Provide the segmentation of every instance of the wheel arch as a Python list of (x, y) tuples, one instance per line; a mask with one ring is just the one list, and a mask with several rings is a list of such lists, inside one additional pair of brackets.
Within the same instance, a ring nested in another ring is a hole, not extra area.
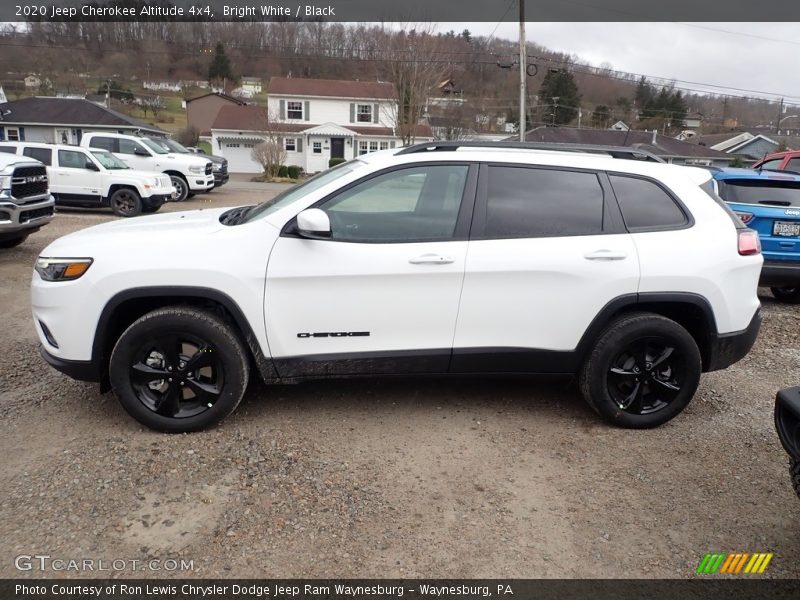
[(110, 185), (108, 191), (106, 198), (109, 201), (111, 197), (117, 191), (121, 189), (127, 189), (136, 192), (139, 197), (142, 198), (142, 190), (138, 189), (135, 185), (123, 183), (124, 184), (116, 183)]
[(628, 294), (614, 299), (604, 306), (589, 326), (579, 342), (577, 349), (578, 364), (582, 363), (588, 355), (601, 332), (615, 319), (621, 315), (633, 312), (649, 312), (663, 316), (676, 322), (686, 329), (696, 342), (701, 354), (704, 370), (708, 369), (712, 360), (712, 341), (717, 335), (716, 321), (710, 304), (706, 298), (697, 294), (685, 292), (648, 293)]
[(163, 173), (167, 175), (180, 177), (183, 180), (188, 182), (188, 179), (186, 175), (180, 171), (173, 169), (168, 169), (163, 171)]
[(167, 306), (184, 305), (207, 309), (221, 317), (233, 327), (236, 333), (245, 344), (252, 362), (265, 380), (275, 379), (277, 375), (272, 360), (265, 355), (251, 326), (238, 304), (225, 293), (210, 288), (183, 286), (158, 286), (152, 287), (134, 288), (122, 291), (111, 298), (102, 310), (95, 333), (92, 350), (92, 362), (99, 366), (104, 378), (104, 386), (107, 379), (108, 363), (113, 346), (127, 327), (137, 319), (150, 311)]

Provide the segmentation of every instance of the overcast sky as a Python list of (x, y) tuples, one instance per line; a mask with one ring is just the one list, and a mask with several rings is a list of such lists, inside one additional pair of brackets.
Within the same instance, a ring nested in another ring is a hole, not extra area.
[[(693, 82), (760, 91), (784, 96), (791, 102), (800, 103), (800, 23), (530, 23), (526, 25), (528, 40), (554, 50), (577, 55), (594, 66), (609, 62), (614, 69)], [(438, 32), (468, 29), (475, 35), (490, 35), (496, 26), (495, 37), (518, 40), (518, 23), (440, 23)], [(731, 94), (753, 96), (757, 94), (730, 90)], [(679, 83), (684, 87), (703, 88), (698, 85)]]

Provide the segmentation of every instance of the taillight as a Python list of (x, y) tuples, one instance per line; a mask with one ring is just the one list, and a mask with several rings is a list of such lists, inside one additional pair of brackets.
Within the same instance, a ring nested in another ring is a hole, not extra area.
[(743, 229), (738, 231), (738, 253), (743, 256), (750, 255), (760, 254), (761, 250), (760, 240), (757, 231), (750, 229)]
[(739, 218), (742, 222), (745, 225), (749, 223), (754, 219), (754, 215), (751, 213), (742, 212), (734, 211), (735, 213)]

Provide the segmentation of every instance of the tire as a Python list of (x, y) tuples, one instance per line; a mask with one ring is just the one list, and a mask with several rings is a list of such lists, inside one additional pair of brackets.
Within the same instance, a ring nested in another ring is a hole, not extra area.
[(785, 303), (796, 304), (800, 304), (800, 287), (771, 287), (770, 289), (777, 301)]
[(202, 430), (216, 424), (235, 410), (244, 395), (249, 376), (248, 356), (240, 340), (227, 324), (211, 313), (190, 307), (174, 306), (155, 310), (142, 316), (127, 328), (117, 341), (111, 355), (109, 370), (111, 386), (123, 407), (135, 419), (145, 426), (161, 432), (180, 433)]
[(184, 177), (180, 175), (170, 175), (170, 177), (172, 184), (177, 190), (177, 195), (174, 201), (177, 202), (182, 202), (186, 200), (189, 194), (189, 188), (188, 183)]
[(24, 236), (7, 239), (0, 241), (0, 248), (5, 249), (12, 248), (20, 245), (27, 239), (28, 235), (26, 233)]
[(607, 422), (624, 428), (639, 429), (658, 427), (676, 416), (689, 404), (699, 384), (702, 368), (702, 360), (695, 340), (681, 325), (665, 317), (650, 313), (632, 313), (618, 318), (610, 323), (597, 339), (579, 374), (579, 385), (586, 402)]
[(800, 461), (794, 461), (793, 459), (790, 469), (792, 483), (794, 490), (800, 499)]
[(135, 190), (128, 188), (122, 188), (115, 191), (111, 196), (109, 200), (109, 205), (115, 215), (122, 217), (132, 217), (137, 216), (142, 213), (142, 204), (140, 196)]
[(143, 206), (142, 212), (145, 214), (151, 214), (155, 213), (159, 211), (162, 205), (156, 205), (158, 206), (144, 208)]

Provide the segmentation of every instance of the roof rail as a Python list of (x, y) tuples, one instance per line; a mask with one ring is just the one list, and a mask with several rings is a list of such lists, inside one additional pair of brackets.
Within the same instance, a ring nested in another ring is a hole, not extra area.
[(663, 159), (648, 151), (642, 150), (635, 147), (585, 144), (537, 142), (516, 142), (508, 141), (492, 142), (470, 141), (437, 141), (420, 143), (403, 148), (395, 154), (397, 155), (412, 154), (426, 152), (453, 151), (462, 148), (489, 148), (543, 150), (563, 152), (579, 152), (601, 154), (605, 154), (615, 158), (665, 163)]

